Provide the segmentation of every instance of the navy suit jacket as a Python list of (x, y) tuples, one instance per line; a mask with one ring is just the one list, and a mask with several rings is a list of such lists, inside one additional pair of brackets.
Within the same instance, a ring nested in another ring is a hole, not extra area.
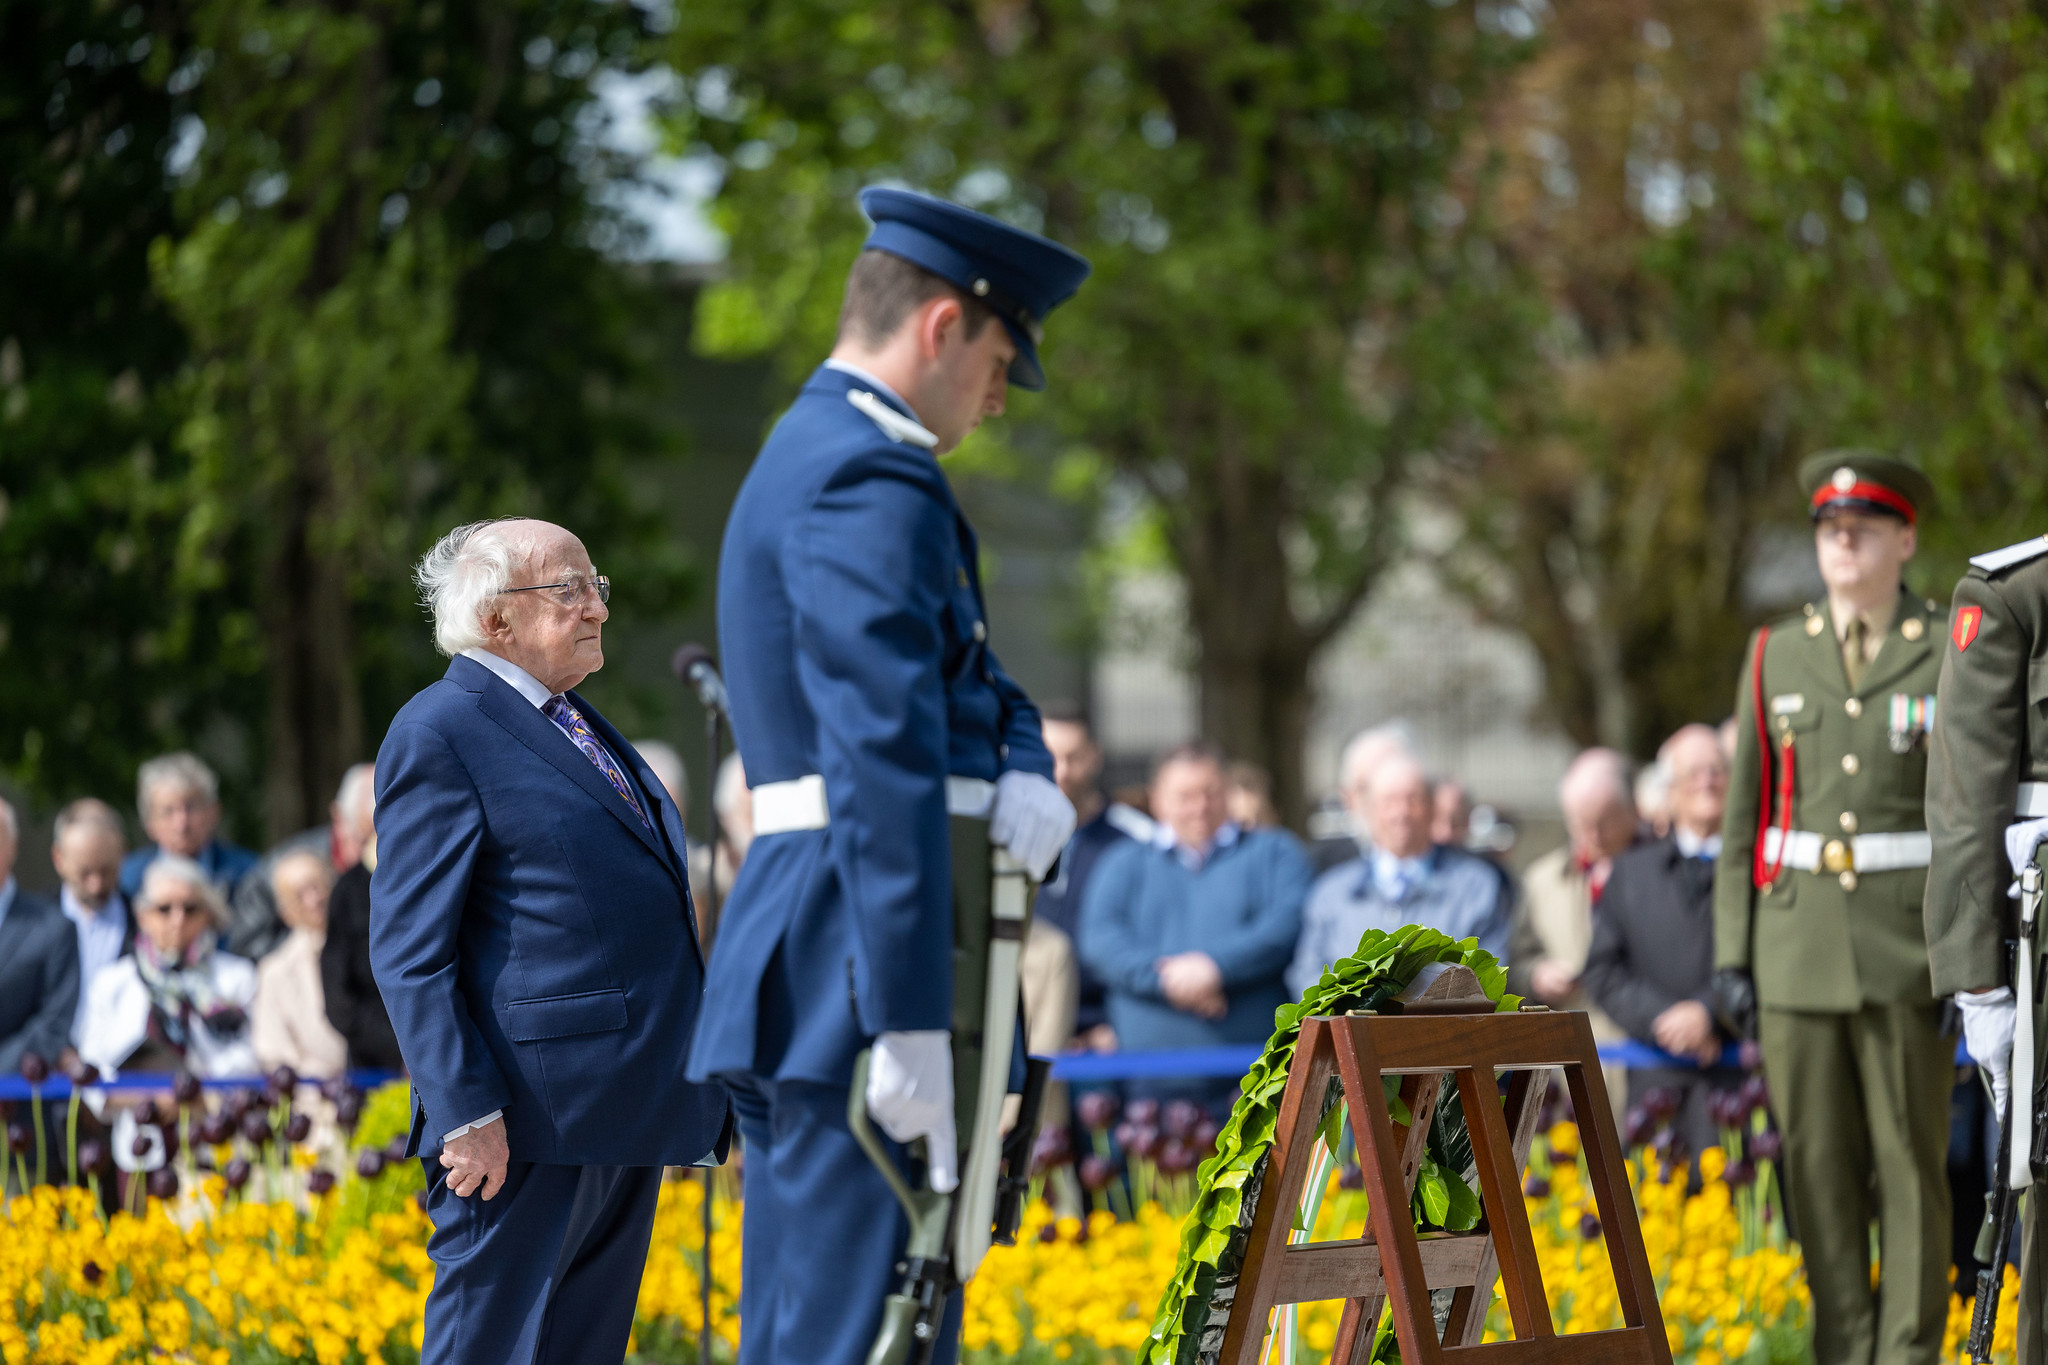
[[(751, 786), (822, 774), (830, 828), (756, 837), (721, 918), (712, 978), (691, 1064), (692, 1076), (745, 1073), (844, 1085), (859, 1048), (883, 1031), (950, 1028), (952, 990), (952, 883), (946, 777), (994, 779), (1007, 769), (1052, 775), (1036, 709), (989, 649), (975, 537), (932, 453), (887, 435), (847, 397), (872, 386), (843, 372), (821, 367), (778, 423), (747, 476), (726, 528), (719, 577), (720, 640), (737, 742)], [(907, 407), (875, 394), (906, 417)]]
[(709, 1154), (724, 1132), (728, 1104), (722, 1086), (691, 1083), (683, 1073), (704, 981), (677, 811), (635, 750), (581, 697), (569, 697), (635, 782), (656, 827), (651, 832), (566, 734), (504, 681), (472, 660), (457, 657), (444, 678), (414, 697), (393, 719), (376, 764), (378, 860), (371, 887), (370, 958), (415, 1089), (414, 1145), (430, 1153), (445, 1133), (502, 1107), (513, 1159), (552, 1164), (687, 1165)]

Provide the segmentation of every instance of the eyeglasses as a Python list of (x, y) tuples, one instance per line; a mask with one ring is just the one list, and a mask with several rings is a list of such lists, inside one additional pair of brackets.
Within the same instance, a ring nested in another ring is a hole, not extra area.
[(504, 589), (508, 593), (533, 592), (547, 592), (550, 600), (562, 606), (573, 606), (582, 601), (587, 593), (594, 589), (600, 604), (608, 604), (611, 588), (609, 577), (601, 574), (587, 576), (572, 572), (558, 582)]
[(193, 917), (210, 917), (210, 908), (201, 902), (185, 901), (163, 901), (143, 908), (169, 916), (178, 915)]

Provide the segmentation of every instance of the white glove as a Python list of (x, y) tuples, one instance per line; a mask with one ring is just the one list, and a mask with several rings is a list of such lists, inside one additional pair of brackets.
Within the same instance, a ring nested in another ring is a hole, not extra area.
[(1958, 993), (1954, 998), (1961, 1012), (1966, 1047), (1972, 1059), (1991, 1078), (1995, 1108), (2001, 1122), (2005, 1113), (2016, 1018), (2016, 1004), (2011, 987), (2003, 986), (1978, 994)]
[(996, 796), (990, 824), (990, 842), (1004, 848), (1024, 864), (1033, 881), (1042, 881), (1071, 837), (1077, 825), (1076, 809), (1055, 783), (1035, 773), (1013, 770), (1002, 773), (996, 782)]
[(916, 1030), (881, 1033), (872, 1047), (865, 1099), (869, 1112), (885, 1133), (902, 1144), (924, 1137), (930, 1187), (938, 1193), (951, 1193), (958, 1185), (953, 1071), (948, 1030)]
[(2005, 830), (2006, 849), (2015, 878), (2007, 893), (2009, 897), (2017, 897), (2020, 893), (2017, 878), (2033, 861), (2036, 850), (2043, 841), (2048, 839), (2048, 817), (2014, 823)]

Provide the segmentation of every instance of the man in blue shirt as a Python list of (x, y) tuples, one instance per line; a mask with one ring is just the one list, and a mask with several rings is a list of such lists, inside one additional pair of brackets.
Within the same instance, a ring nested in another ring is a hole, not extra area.
[[(1241, 830), (1227, 820), (1225, 770), (1220, 753), (1205, 744), (1188, 744), (1165, 754), (1154, 773), (1150, 798), (1158, 829), (1150, 843), (1124, 842), (1102, 856), (1087, 892), (1080, 924), (1080, 956), (1106, 985), (1108, 1018), (1123, 1049), (1135, 1051), (1263, 1042), (1272, 1031), (1274, 1010), (1289, 998), (1281, 976), (1295, 943), (1312, 870), (1294, 837), (1282, 830)], [(1131, 1082), (1132, 1095), (1184, 1095), (1215, 1109), (1226, 1107), (1236, 1093), (1235, 1082), (1193, 1083)]]
[(1370, 833), (1370, 843), (1359, 856), (1327, 871), (1309, 893), (1299, 942), (1285, 978), (1293, 995), (1300, 996), (1330, 963), (1350, 954), (1369, 929), (1393, 930), (1412, 922), (1440, 930), (1456, 939), (1473, 937), (1499, 960), (1506, 960), (1515, 891), (1492, 864), (1471, 852), (1432, 841), (1432, 792), (1426, 772), (1411, 758), (1398, 754), (1376, 765), (1345, 791), (1345, 799)]

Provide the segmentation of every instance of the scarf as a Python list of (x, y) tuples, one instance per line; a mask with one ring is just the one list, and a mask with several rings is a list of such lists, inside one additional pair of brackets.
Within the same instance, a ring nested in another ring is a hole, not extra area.
[(136, 937), (135, 952), (137, 971), (151, 997), (150, 1033), (183, 1056), (193, 1041), (195, 1027), (202, 1027), (213, 1039), (233, 1039), (247, 1027), (247, 1016), (240, 1006), (221, 997), (214, 983), (213, 959), (217, 938), (210, 932), (197, 937), (177, 962), (165, 963), (146, 934)]

